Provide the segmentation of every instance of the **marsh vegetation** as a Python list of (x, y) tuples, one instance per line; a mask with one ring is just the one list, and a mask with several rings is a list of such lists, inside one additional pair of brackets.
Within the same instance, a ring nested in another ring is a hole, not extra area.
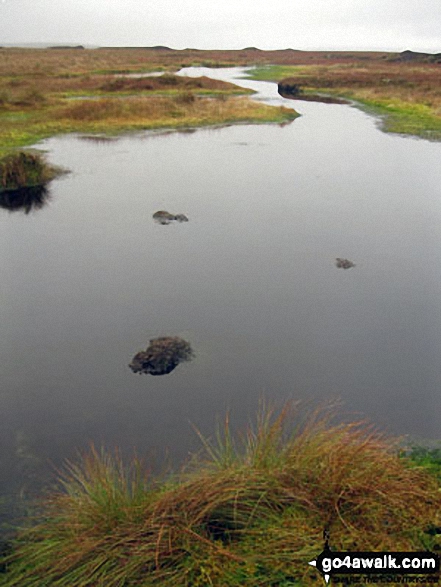
[(333, 548), (342, 551), (410, 551), (441, 547), (440, 536), (431, 530), (440, 522), (441, 500), (438, 481), (425, 469), (399, 454), (399, 445), (361, 423), (335, 424), (328, 410), (306, 415), (287, 406), (279, 414), (262, 409), (255, 424), (240, 437), (232, 436), (228, 417), (214, 440), (202, 438), (203, 449), (179, 475), (157, 479), (150, 477), (138, 458), (125, 465), (120, 455), (92, 450), (67, 466), (59, 481), (61, 489), (49, 495), (34, 526), (22, 531), (6, 561), (5, 587), (32, 587), (37, 577), (41, 586), (80, 587), (104, 584), (108, 587), (127, 585), (190, 587), (233, 587), (242, 585), (261, 587), (316, 584), (318, 577), (307, 563), (321, 553), (323, 530), (329, 533)]
[(37, 152), (23, 151), (14, 151), (0, 158), (0, 194), (7, 191), (16, 190), (26, 187), (42, 187), (62, 171), (49, 165), (41, 154)]
[[(0, 152), (17, 146), (28, 145), (48, 136), (67, 132), (114, 133), (131, 130), (201, 126), (238, 122), (279, 122), (295, 118), (296, 114), (292, 109), (255, 103), (245, 97), (250, 92), (233, 84), (204, 77), (192, 79), (175, 76), (172, 71), (180, 69), (182, 61), (176, 52), (171, 52), (173, 59), (166, 59), (162, 52), (139, 50), (33, 50), (1, 49), (0, 57)], [(121, 74), (144, 73), (153, 70), (165, 70), (164, 75), (156, 77), (122, 77)]]
[[(356, 100), (365, 106), (387, 116), (385, 126), (387, 130), (420, 135), (432, 139), (441, 137), (441, 100), (440, 63), (426, 56), (409, 59), (395, 53), (354, 52), (260, 51), (252, 47), (241, 51), (206, 51), (145, 48), (74, 50), (64, 49), (50, 50), (0, 49), (0, 142), (3, 149), (32, 143), (41, 138), (64, 132), (119, 132), (133, 129), (203, 125), (249, 121), (281, 121), (295, 117), (292, 110), (253, 104), (247, 100), (232, 100), (233, 95), (245, 92), (236, 86), (207, 79), (185, 80), (173, 74), (182, 67), (193, 65), (217, 67), (222, 66), (257, 66), (255, 77), (279, 82), (286, 79), (291, 84), (298, 84), (303, 88), (302, 99), (311, 99), (311, 94), (326, 94), (336, 101), (342, 97)], [(120, 75), (146, 74), (153, 71), (164, 71), (161, 77), (125, 78)], [(67, 99), (93, 97), (94, 103), (87, 99), (84, 104), (68, 105)], [(137, 97), (129, 102), (116, 102), (109, 97)], [(215, 96), (226, 101), (201, 100), (203, 96)]]
[[(441, 139), (441, 64), (433, 61), (402, 61), (398, 55), (390, 55), (383, 59), (370, 59), (355, 55), (350, 59), (334, 59), (304, 62), (295, 65), (271, 66), (257, 68), (253, 74), (254, 79), (266, 80), (279, 82), (282, 95), (296, 99), (312, 99), (319, 93), (327, 95), (332, 99), (346, 98), (354, 100), (373, 112), (384, 116), (384, 129), (393, 132), (416, 135), (431, 139)], [(288, 95), (287, 88), (302, 88), (296, 95)]]

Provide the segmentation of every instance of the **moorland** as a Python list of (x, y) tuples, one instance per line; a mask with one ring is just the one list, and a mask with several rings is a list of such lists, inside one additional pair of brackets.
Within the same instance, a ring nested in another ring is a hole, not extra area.
[[(31, 145), (42, 139), (56, 134), (73, 132), (109, 134), (144, 129), (177, 128), (236, 123), (284, 122), (298, 116), (292, 108), (277, 107), (255, 102), (247, 96), (250, 92), (235, 85), (207, 78), (185, 79), (174, 74), (181, 68), (188, 66), (222, 67), (235, 66), (255, 66), (253, 76), (257, 79), (289, 83), (301, 88), (302, 94), (324, 94), (354, 100), (358, 105), (383, 116), (385, 130), (415, 135), (434, 140), (441, 139), (441, 60), (439, 56), (416, 53), (350, 52), (313, 52), (292, 50), (264, 51), (254, 48), (227, 51), (175, 50), (165, 47), (137, 48), (107, 48), (87, 49), (77, 47), (37, 49), (0, 48), (0, 159), (13, 149)], [(11, 185), (11, 175), (26, 177), (26, 170), (18, 165), (16, 173), (9, 158), (7, 180), (4, 163), (0, 160), (0, 172), (3, 188)], [(150, 72), (164, 72), (160, 77), (122, 77)]]
[[(403, 453), (402, 447), (361, 424), (334, 424), (327, 414), (314, 414), (304, 423), (286, 409), (282, 414), (262, 412), (256, 425), (237, 438), (230, 431), (227, 420), (214, 442), (201, 437), (205, 453), (195, 456), (182, 472), (154, 479), (140, 461), (124, 462), (118, 455), (92, 450), (66, 466), (55, 490), (46, 498), (34, 525), (25, 523), (12, 545), (1, 546), (0, 584), (10, 587), (57, 585), (70, 587), (140, 585), (284, 587), (317, 583), (317, 571), (305, 564), (323, 549), (323, 530), (330, 530), (333, 548), (345, 550), (441, 550), (440, 452), (420, 449)], [(441, 65), (433, 55), (345, 52), (261, 51), (253, 47), (240, 51), (176, 51), (159, 46), (154, 48), (50, 49), (0, 49), (0, 153), (8, 188), (18, 176), (25, 184), (27, 179), (15, 165), (18, 160), (32, 171), (31, 184), (38, 184), (37, 169), (44, 180), (51, 176), (33, 154), (24, 159), (22, 149), (45, 137), (68, 132), (104, 135), (144, 129), (177, 128), (245, 122), (281, 122), (293, 118), (293, 111), (254, 103), (246, 90), (207, 78), (183, 79), (174, 74), (183, 66), (255, 66), (255, 77), (298, 86), (306, 96), (318, 93), (347, 98), (384, 116), (387, 130), (434, 139), (441, 138)], [(119, 77), (119, 75), (163, 71), (163, 77)]]
[[(183, 81), (171, 74), (186, 66), (222, 67), (229, 66), (257, 66), (254, 77), (275, 81), (290, 78), (301, 84), (302, 88), (351, 98), (371, 108), (381, 109), (389, 117), (388, 130), (439, 138), (441, 131), (441, 57), (407, 51), (400, 53), (370, 52), (316, 52), (291, 50), (264, 51), (254, 48), (232, 51), (173, 50), (165, 47), (149, 48), (51, 49), (0, 49), (0, 116), (2, 120), (0, 142), (1, 148), (26, 144), (48, 134), (75, 130), (110, 131), (125, 128), (210, 124), (235, 120), (279, 120), (289, 114), (264, 109), (266, 113), (249, 105), (249, 101), (225, 100), (245, 91), (213, 80)], [(124, 111), (108, 104), (110, 98), (126, 96), (157, 98), (142, 108), (136, 103)], [(169, 75), (159, 80), (114, 78), (119, 74), (138, 74), (161, 70)], [(89, 101), (83, 107), (70, 105), (73, 98), (98, 98), (102, 107), (93, 109)], [(222, 109), (217, 103), (208, 111), (210, 101), (192, 100), (203, 96), (222, 97)]]

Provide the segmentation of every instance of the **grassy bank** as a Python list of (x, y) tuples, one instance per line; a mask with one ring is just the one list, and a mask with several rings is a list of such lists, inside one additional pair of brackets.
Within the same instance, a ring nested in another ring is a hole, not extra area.
[(113, 134), (134, 130), (189, 127), (244, 122), (262, 123), (267, 122), (283, 122), (294, 119), (297, 115), (292, 109), (278, 108), (257, 103), (245, 98), (223, 98), (212, 99), (202, 98), (191, 93), (183, 93), (173, 97), (161, 96), (148, 97), (87, 99), (71, 101), (62, 101), (36, 109), (20, 110), (0, 113), (0, 142), (4, 149), (32, 144), (41, 139), (58, 134), (71, 132), (104, 133)]
[(440, 523), (441, 496), (439, 481), (422, 466), (398, 455), (397, 445), (360, 424), (334, 425), (326, 414), (303, 419), (285, 409), (279, 417), (267, 411), (261, 414), (257, 425), (238, 440), (232, 437), (227, 423), (214, 442), (203, 440), (205, 452), (194, 459), (177, 478), (160, 481), (150, 478), (137, 460), (125, 467), (118, 456), (93, 451), (67, 467), (60, 491), (49, 496), (35, 526), (21, 533), (7, 562), (8, 570), (3, 577), (5, 587), (56, 586), (62, 587), (115, 586), (274, 587), (316, 584), (320, 579), (316, 571), (307, 564), (323, 550), (323, 530), (329, 531), (332, 548), (336, 550), (419, 550), (440, 548), (440, 537), (432, 529)]
[(385, 131), (413, 135), (434, 140), (441, 140), (441, 64), (425, 63), (410, 64), (393, 61), (375, 62), (366, 61), (361, 63), (335, 63), (315, 65), (280, 66), (257, 67), (253, 72), (253, 79), (289, 83), (300, 86), (305, 93), (323, 93), (353, 100), (366, 110), (383, 118), (383, 127)]

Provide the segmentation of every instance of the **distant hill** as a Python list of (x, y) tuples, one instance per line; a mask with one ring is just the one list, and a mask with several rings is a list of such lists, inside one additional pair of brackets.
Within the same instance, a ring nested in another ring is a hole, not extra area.
[(48, 47), (50, 49), (57, 49), (61, 50), (70, 49), (80, 49), (84, 50), (86, 48), (82, 45), (73, 46), (67, 45), (57, 45)]
[(129, 50), (140, 50), (138, 49), (153, 51), (175, 51), (175, 50), (169, 47), (165, 46), (100, 46), (99, 49), (114, 50), (122, 49)]
[(78, 49), (93, 48), (96, 46), (88, 45), (84, 45), (77, 43), (2, 43), (1, 46), (5, 48), (9, 48), (44, 49), (69, 49), (73, 48)]
[(411, 51), (412, 50), (406, 50), (401, 52), (398, 59), (406, 62), (413, 61), (436, 62), (436, 63), (441, 62), (441, 53), (432, 54), (428, 53)]

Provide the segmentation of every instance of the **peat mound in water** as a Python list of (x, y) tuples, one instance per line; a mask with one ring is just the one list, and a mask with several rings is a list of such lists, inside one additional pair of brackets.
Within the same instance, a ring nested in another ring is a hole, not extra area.
[(337, 268), (347, 269), (355, 267), (355, 264), (351, 261), (347, 259), (341, 258), (336, 258), (336, 263)]
[(331, 104), (349, 104), (350, 102), (342, 98), (318, 93), (304, 93), (303, 87), (295, 80), (286, 79), (288, 80), (283, 80), (278, 83), (278, 92), (283, 98), (307, 101), (319, 102)]
[(194, 355), (190, 344), (182, 338), (176, 337), (159, 337), (161, 338), (151, 339), (149, 347), (144, 351), (138, 352), (133, 358), (129, 366), (134, 373), (140, 373), (155, 375), (162, 375), (167, 374), (174, 370), (180, 362), (190, 361)]
[(167, 225), (174, 221), (179, 222), (188, 222), (188, 217), (183, 214), (178, 214), (174, 215), (166, 211), (158, 211), (153, 214), (153, 220), (159, 224)]

